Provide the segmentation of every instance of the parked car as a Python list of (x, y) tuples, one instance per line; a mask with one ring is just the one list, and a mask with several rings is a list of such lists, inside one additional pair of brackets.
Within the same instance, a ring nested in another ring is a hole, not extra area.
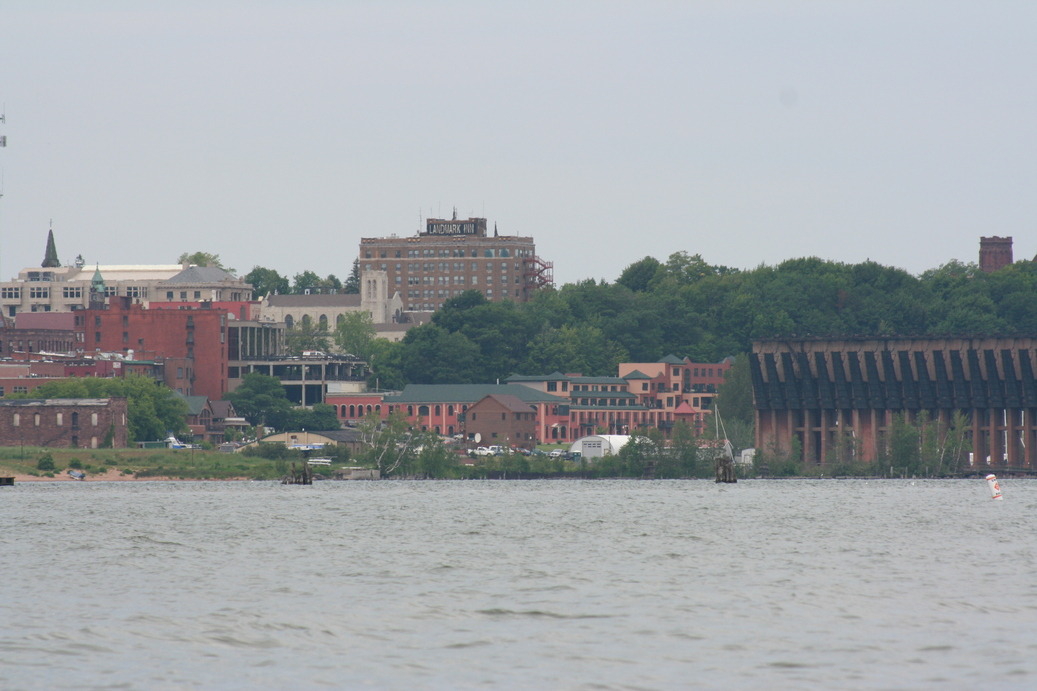
[(563, 456), (565, 452), (560, 449), (556, 449), (551, 451), (548, 455), (553, 458), (557, 458)]
[(495, 454), (490, 448), (481, 446), (476, 448), (474, 452), (476, 456), (490, 456)]

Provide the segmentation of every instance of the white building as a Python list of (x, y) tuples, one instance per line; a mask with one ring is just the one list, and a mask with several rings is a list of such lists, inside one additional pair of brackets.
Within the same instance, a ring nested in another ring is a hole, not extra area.
[(629, 442), (631, 435), (589, 435), (581, 438), (572, 443), (569, 449), (570, 453), (580, 453), (583, 458), (598, 458), (617, 454), (621, 448)]

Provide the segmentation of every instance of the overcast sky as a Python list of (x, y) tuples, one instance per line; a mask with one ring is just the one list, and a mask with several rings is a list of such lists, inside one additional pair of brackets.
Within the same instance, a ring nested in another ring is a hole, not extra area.
[(393, 1), (193, 2), (6, 0), (0, 11), (0, 103), (4, 103), (3, 196), (0, 200), (0, 277), (41, 262), (51, 221), (63, 263), (81, 254), (88, 263), (172, 263), (183, 251), (212, 251), (241, 274), (258, 264), (291, 276), (304, 270), (348, 276), (361, 237), (415, 234), (425, 217), (483, 216), (503, 234), (531, 235), (561, 284), (591, 278), (614, 281), (633, 260), (685, 251), (712, 263), (747, 269), (806, 255), (853, 263), (870, 259), (918, 273), (953, 259), (976, 262), (980, 235), (1014, 235), (1016, 259), (1037, 255), (1037, 2), (652, 1)]

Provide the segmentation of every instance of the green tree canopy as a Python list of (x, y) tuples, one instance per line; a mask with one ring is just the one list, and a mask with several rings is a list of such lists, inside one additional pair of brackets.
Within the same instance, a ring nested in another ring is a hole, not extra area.
[(326, 324), (315, 322), (306, 316), (285, 332), (285, 348), (288, 354), (299, 355), (306, 351), (328, 351), (331, 344), (331, 337)]
[(284, 427), (284, 431), (317, 430), (335, 430), (340, 429), (341, 425), (336, 414), (334, 406), (318, 403), (309, 408), (298, 407), (291, 409)]
[(245, 281), (253, 286), (253, 292), (256, 297), (262, 297), (273, 294), (288, 294), (290, 291), (290, 285), (289, 280), (281, 275), (275, 270), (258, 266), (254, 266), (250, 272), (244, 277)]
[(253, 372), (245, 375), (241, 383), (235, 391), (225, 394), (224, 398), (232, 403), (235, 410), (253, 426), (262, 424), (280, 429), (287, 427), (290, 420), (292, 405), (288, 399), (280, 382), (277, 378), (259, 373)]
[(375, 347), (376, 333), (370, 313), (362, 310), (345, 314), (336, 326), (334, 334), (334, 340), (336, 344), (343, 352), (354, 355), (369, 362), (374, 352)]
[(225, 267), (222, 262), (219, 255), (200, 251), (191, 253), (185, 252), (180, 255), (177, 261), (179, 264), (187, 263), (199, 266), (220, 268), (232, 274), (236, 273), (234, 269)]

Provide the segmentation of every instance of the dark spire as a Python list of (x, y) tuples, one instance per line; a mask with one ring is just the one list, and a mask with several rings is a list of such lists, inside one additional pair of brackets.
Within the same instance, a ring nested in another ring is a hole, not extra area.
[(44, 260), (40, 266), (44, 268), (56, 268), (61, 266), (60, 262), (58, 258), (52, 229), (50, 229), (48, 233), (48, 237)]

